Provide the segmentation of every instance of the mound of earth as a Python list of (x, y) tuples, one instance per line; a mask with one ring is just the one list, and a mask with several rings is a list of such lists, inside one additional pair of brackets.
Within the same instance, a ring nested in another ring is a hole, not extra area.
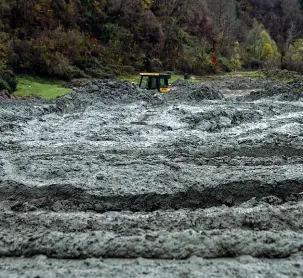
[(291, 83), (285, 84), (281, 84), (270, 86), (269, 86), (265, 89), (258, 91), (254, 91), (252, 92), (248, 95), (243, 98), (247, 100), (252, 100), (252, 101), (264, 98), (272, 98), (277, 100), (286, 101), (297, 101), (303, 98), (303, 78), (298, 79), (298, 80)]
[(175, 101), (198, 101), (207, 99), (208, 100), (216, 100), (223, 99), (223, 94), (219, 91), (210, 86), (202, 84), (191, 84), (183, 85), (174, 90), (164, 94), (159, 93), (157, 90), (145, 90), (138, 88), (138, 86), (132, 83), (126, 81), (108, 80), (95, 80), (97, 81), (92, 81), (79, 88), (75, 88), (72, 92), (64, 96), (57, 98), (56, 102), (58, 110), (65, 113), (72, 112), (77, 112), (84, 111), (87, 107), (97, 103), (109, 104), (112, 103), (129, 103), (139, 101), (143, 101), (150, 104), (160, 104), (166, 101), (174, 100)]
[(170, 84), (174, 87), (177, 86), (181, 87), (179, 86), (185, 86), (189, 85), (190, 81), (189, 80), (179, 79), (175, 81)]
[(299, 78), (300, 76), (300, 74), (296, 72), (287, 70), (286, 69), (284, 70), (276, 69), (274, 70), (263, 70), (261, 71), (267, 79), (290, 80), (295, 80)]
[(277, 84), (277, 82), (273, 82), (269, 80), (258, 78), (238, 78), (227, 82), (225, 86), (227, 89), (232, 90), (241, 90), (258, 89), (262, 89), (265, 87), (270, 86), (274, 84)]
[(187, 81), (183, 81), (185, 82), (180, 82), (175, 84), (179, 84), (173, 92), (173, 98), (178, 101), (191, 101), (212, 100), (220, 100), (224, 98), (223, 93), (220, 91), (211, 86), (205, 84), (199, 83), (191, 84), (193, 83), (187, 83)]
[(15, 99), (17, 98), (6, 90), (2, 90), (4, 91), (0, 91), (0, 99)]
[(160, 94), (156, 91), (149, 91), (140, 89), (137, 85), (126, 81), (110, 80), (96, 80), (87, 83), (86, 85), (75, 89), (70, 93), (57, 99), (56, 103), (59, 110), (66, 113), (71, 112), (84, 111), (86, 107), (99, 102), (106, 104), (113, 103), (128, 103), (136, 101), (145, 101), (149, 103), (157, 103), (161, 102)]
[(90, 80), (85, 78), (80, 78), (78, 79), (74, 79), (70, 81), (65, 83), (64, 86), (65, 88), (69, 88), (72, 89), (82, 87), (88, 84), (89, 84)]

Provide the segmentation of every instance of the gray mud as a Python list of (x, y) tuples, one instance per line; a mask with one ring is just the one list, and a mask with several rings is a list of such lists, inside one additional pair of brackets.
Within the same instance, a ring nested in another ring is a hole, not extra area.
[(256, 259), (250, 256), (241, 256), (232, 260), (226, 259), (217, 259), (213, 260), (200, 258), (195, 256), (183, 261), (169, 260), (149, 260), (141, 258), (133, 260), (107, 260), (96, 258), (81, 260), (62, 260), (48, 259), (44, 256), (37, 256), (31, 259), (7, 258), (0, 261), (2, 277), (9, 277), (11, 278), (24, 277), (30, 278), (35, 277), (44, 277), (48, 278), (57, 277), (63, 278), (68, 277), (126, 277), (166, 277), (170, 278), (181, 277), (215, 277), (219, 278), (224, 277), (230, 278), (239, 277), (245, 277), (252, 278), (259, 277), (263, 278), (272, 277), (302, 277), (303, 273), (302, 269), (303, 265), (302, 256), (297, 256), (289, 259), (277, 260)]
[(224, 98), (222, 91), (221, 91), (215, 87), (208, 84), (199, 83), (197, 84), (190, 83), (187, 81), (181, 80), (177, 80), (171, 85), (175, 88), (173, 95), (169, 94), (164, 95), (164, 97), (169, 96), (170, 96), (170, 100), (183, 101), (199, 101), (207, 99), (208, 100), (219, 100)]
[(244, 97), (245, 100), (252, 100), (252, 101), (264, 98), (270, 98), (275, 100), (286, 101), (302, 101), (303, 99), (303, 78), (301, 78), (293, 82), (286, 84), (277, 84), (273, 86), (267, 87), (266, 89), (262, 88), (261, 90), (251, 92), (249, 95)]
[[(158, 277), (302, 277), (303, 225), (303, 102), (279, 100), (266, 96), (256, 101), (226, 97), (222, 84), (215, 86), (213, 81), (194, 85), (180, 85), (177, 90), (166, 94), (141, 90), (128, 82), (106, 81), (94, 81), (53, 102), (8, 100), (0, 102), (0, 269), (1, 277), (92, 277), (96, 276), (113, 277), (145, 276)], [(238, 80), (233, 86), (227, 82), (225, 87), (235, 91), (240, 89)], [(252, 90), (253, 84), (249, 81), (247, 85)]]

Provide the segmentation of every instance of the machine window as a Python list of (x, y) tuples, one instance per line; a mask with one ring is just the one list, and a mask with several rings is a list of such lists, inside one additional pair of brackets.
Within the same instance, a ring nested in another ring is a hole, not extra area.
[(157, 78), (155, 77), (151, 77), (150, 80), (150, 88), (153, 89), (157, 89)]
[(141, 88), (148, 89), (148, 87), (149, 77), (147, 76), (143, 76), (141, 86)]
[(167, 79), (165, 79), (161, 78), (160, 81), (160, 88), (167, 88), (168, 86), (168, 84)]

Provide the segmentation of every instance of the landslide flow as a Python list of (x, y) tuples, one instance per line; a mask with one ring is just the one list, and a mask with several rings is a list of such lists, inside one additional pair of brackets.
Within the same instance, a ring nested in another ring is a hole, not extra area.
[(164, 95), (157, 92), (143, 91), (128, 83), (115, 81), (100, 81), (91, 83), (52, 103), (32, 102), (3, 102), (0, 106), (1, 127), (0, 132), (0, 198), (2, 210), (0, 214), (0, 255), (6, 257), (43, 255), (53, 258), (77, 259), (90, 258), (127, 258), (184, 259), (194, 256), (206, 258), (231, 257), (246, 255), (261, 258), (284, 258), (302, 252), (303, 240), (302, 231), (303, 153), (302, 148), (303, 120), (302, 101), (291, 102), (266, 99), (255, 101), (225, 99), (222, 93), (210, 84), (193, 85), (192, 89), (185, 86), (174, 92)]
[(244, 99), (249, 100), (256, 100), (264, 98), (270, 98), (283, 101), (302, 101), (303, 97), (303, 92), (302, 88), (303, 84), (303, 79), (302, 77), (290, 83), (283, 84), (277, 84), (273, 86), (268, 86), (265, 90), (264, 88), (258, 91), (254, 91), (249, 94), (249, 95), (244, 97)]

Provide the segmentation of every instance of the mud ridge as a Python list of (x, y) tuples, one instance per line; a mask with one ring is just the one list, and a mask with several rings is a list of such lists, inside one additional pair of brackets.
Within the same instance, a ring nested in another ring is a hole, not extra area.
[(303, 78), (301, 77), (300, 79), (296, 80), (293, 82), (286, 84), (281, 84), (268, 87), (265, 90), (263, 89), (259, 91), (255, 91), (251, 93), (243, 98), (241, 99), (250, 100), (256, 100), (264, 98), (271, 98), (276, 100), (287, 101), (295, 101), (302, 100), (303, 98), (303, 89), (302, 91), (303, 83)]
[(284, 180), (277, 182), (267, 184), (258, 180), (250, 180), (225, 184), (221, 184), (215, 187), (205, 187), (201, 184), (195, 188), (190, 188), (183, 192), (179, 192), (168, 194), (159, 194), (154, 192), (143, 194), (137, 194), (106, 196), (98, 196), (98, 193), (93, 194), (88, 192), (83, 189), (68, 185), (53, 185), (33, 188), (18, 184), (6, 186), (2, 184), (0, 189), (3, 193), (1, 197), (1, 201), (8, 200), (15, 203), (11, 207), (13, 210), (22, 211), (42, 209), (46, 210), (81, 211), (96, 211), (100, 213), (108, 211), (149, 211), (173, 209), (189, 208), (193, 209), (217, 206), (224, 204), (230, 206), (237, 205), (245, 202), (254, 197), (259, 198), (271, 196), (276, 196), (284, 201), (290, 200), (291, 198), (300, 199), (303, 191), (303, 181), (293, 180)]
[(226, 231), (206, 231), (196, 232), (192, 230), (188, 230), (180, 232), (153, 232), (142, 235), (125, 236), (116, 234), (111, 232), (73, 233), (47, 232), (39, 232), (35, 235), (26, 232), (14, 232), (13, 236), (10, 231), (0, 231), (0, 237), (2, 240), (1, 255), (7, 257), (30, 257), (38, 255), (44, 255), (49, 258), (68, 259), (103, 258), (136, 258), (140, 257), (154, 259), (184, 259), (194, 256), (205, 258), (237, 257), (243, 255), (249, 255), (258, 258), (286, 258), (293, 254), (303, 251), (303, 238), (302, 234), (291, 232), (280, 232), (279, 234), (271, 232), (257, 232), (236, 230)]
[(203, 231), (237, 229), (256, 231), (284, 231), (303, 232), (303, 200), (296, 202), (296, 198), (286, 203), (274, 196), (269, 196), (260, 199), (254, 198), (238, 206), (229, 207), (225, 205), (203, 209), (158, 210), (153, 212), (132, 212), (128, 211), (99, 213), (93, 212), (67, 212), (29, 211), (25, 212), (15, 211), (2, 211), (0, 214), (0, 221), (2, 229), (9, 229), (17, 231), (34, 229), (42, 231), (56, 231), (64, 233), (81, 232), (104, 231), (113, 232), (125, 235), (143, 234), (148, 232), (163, 231), (174, 232), (188, 230), (193, 230), (197, 232)]

